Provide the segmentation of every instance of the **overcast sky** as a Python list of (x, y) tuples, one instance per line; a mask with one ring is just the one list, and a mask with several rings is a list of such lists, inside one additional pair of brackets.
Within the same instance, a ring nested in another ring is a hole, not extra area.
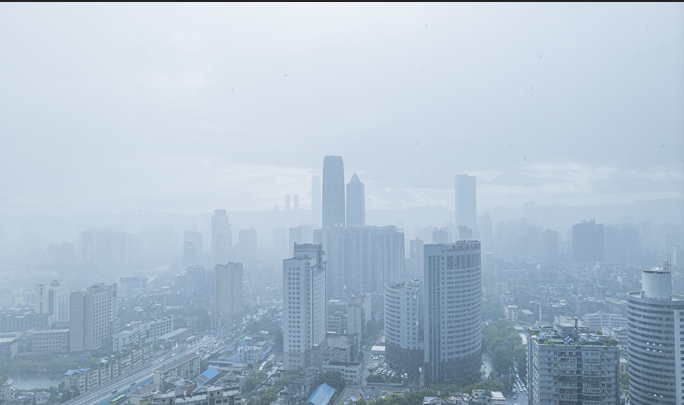
[(496, 4), (359, 4), (355, 5), (253, 4), (0, 4), (0, 12), (0, 212), (54, 214), (149, 211), (195, 213), (216, 209), (272, 209), (274, 204), (284, 205), (284, 194), (300, 194), (301, 207), (309, 208), (311, 175), (321, 173), (324, 155), (342, 155), (347, 181), (356, 171), (366, 184), (367, 209), (439, 205), (453, 207), (454, 173), (478, 175), (478, 207), (519, 206), (525, 201), (570, 205), (632, 203), (637, 200), (684, 197), (684, 4)]

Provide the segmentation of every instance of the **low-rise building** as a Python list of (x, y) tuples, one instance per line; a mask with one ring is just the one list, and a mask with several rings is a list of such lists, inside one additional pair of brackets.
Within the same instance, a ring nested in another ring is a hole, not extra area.
[(343, 379), (350, 384), (361, 384), (362, 370), (363, 372), (362, 364), (357, 362), (346, 362), (324, 361), (322, 367), (322, 372), (336, 371), (341, 373)]
[(69, 329), (55, 329), (53, 330), (42, 330), (33, 332), (31, 340), (32, 340), (32, 352), (37, 353), (64, 353), (68, 351), (69, 347)]
[(197, 376), (200, 372), (200, 356), (196, 354), (192, 353), (183, 356), (154, 370), (154, 384), (160, 386), (163, 380), (164, 379), (171, 376), (178, 376), (187, 379), (191, 379)]
[(158, 403), (161, 405), (173, 405), (177, 404), (190, 405), (219, 405), (223, 404), (228, 405), (242, 405), (242, 397), (239, 390), (231, 389), (225, 389), (221, 387), (208, 387), (206, 388), (198, 388), (188, 395), (177, 396), (175, 391), (159, 395)]

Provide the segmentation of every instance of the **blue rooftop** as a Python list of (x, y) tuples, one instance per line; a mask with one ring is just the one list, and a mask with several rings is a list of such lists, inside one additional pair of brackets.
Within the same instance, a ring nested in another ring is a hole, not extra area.
[(205, 372), (201, 374), (193, 380), (199, 385), (203, 385), (207, 383), (217, 376), (220, 372), (212, 368), (208, 368)]
[(307, 403), (312, 403), (315, 405), (327, 405), (335, 393), (336, 389), (324, 383), (315, 389), (311, 396), (308, 398)]

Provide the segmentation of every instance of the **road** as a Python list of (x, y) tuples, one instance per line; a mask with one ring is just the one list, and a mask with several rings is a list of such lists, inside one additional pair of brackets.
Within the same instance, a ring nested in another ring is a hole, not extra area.
[[(206, 336), (201, 340), (193, 344), (184, 344), (153, 359), (153, 361), (145, 364), (111, 381), (73, 399), (63, 404), (83, 404), (96, 405), (107, 404), (113, 398), (120, 395), (129, 393), (144, 384), (152, 381), (154, 370), (163, 365), (171, 362), (179, 357), (205, 349), (210, 353), (215, 353), (225, 348), (225, 345), (220, 343), (229, 332), (229, 327), (225, 327), (215, 335)], [(248, 314), (248, 316), (256, 315), (257, 317), (261, 317), (265, 313), (265, 309)], [(235, 339), (235, 344), (239, 343), (239, 341), (244, 335), (240, 334)], [(113, 389), (117, 391), (115, 394), (112, 393)], [(244, 318), (238, 322), (244, 322)], [(213, 345), (214, 349), (208, 349)]]

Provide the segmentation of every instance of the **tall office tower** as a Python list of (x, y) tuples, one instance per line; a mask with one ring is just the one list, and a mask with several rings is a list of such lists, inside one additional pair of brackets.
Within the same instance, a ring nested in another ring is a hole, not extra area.
[(338, 156), (326, 156), (324, 159), (322, 193), (322, 227), (325, 229), (345, 227), (345, 196), (344, 169), (342, 157)]
[(294, 211), (298, 211), (299, 209), (299, 195), (295, 195), (297, 194), (293, 195), (293, 209)]
[(360, 182), (359, 178), (355, 172), (351, 180), (347, 185), (346, 218), (346, 226), (365, 226), (365, 188), (364, 184)]
[(472, 229), (465, 225), (459, 225), (458, 228), (459, 236), (459, 240), (468, 240), (472, 239), (473, 231)]
[[(567, 324), (557, 323), (528, 331), (527, 337), (528, 345), (528, 389), (527, 398), (530, 405), (562, 404), (573, 405), (587, 405), (620, 404), (619, 390), (620, 384), (619, 364), (620, 352), (618, 346), (607, 346), (609, 337), (605, 335), (597, 335), (588, 332), (587, 328), (579, 327), (576, 321)], [(632, 389), (630, 385), (630, 400), (632, 395)]]
[(573, 259), (575, 262), (588, 263), (594, 263), (598, 261), (604, 260), (605, 256), (604, 239), (604, 228), (603, 224), (596, 224), (594, 220), (584, 221), (572, 227), (572, 243)]
[(185, 287), (188, 294), (195, 295), (209, 295), (212, 293), (207, 288), (207, 272), (205, 268), (201, 266), (194, 266), (186, 268), (186, 283)]
[(291, 252), (289, 252), (288, 243), (289, 236), (288, 232), (288, 228), (282, 227), (278, 227), (272, 229), (272, 249), (273, 255), (279, 258), (284, 258), (289, 257)]
[(548, 263), (553, 263), (557, 261), (558, 257), (558, 232), (548, 229), (542, 233), (542, 251), (543, 260)]
[(423, 367), (424, 355), (424, 345), (422, 325), (421, 289), (423, 284), (421, 280), (413, 280), (394, 284), (390, 284), (385, 287), (384, 301), (386, 349), (386, 360), (394, 369), (407, 371), (412, 374), (419, 374), (419, 367)]
[(242, 315), (243, 309), (243, 292), (242, 288), (243, 272), (242, 263), (231, 263), (224, 264), (217, 264), (214, 271), (214, 293), (215, 297), (214, 314), (220, 318), (220, 325), (227, 325), (236, 320)]
[(257, 230), (251, 228), (247, 230), (239, 230), (239, 236), (238, 245), (235, 247), (239, 255), (239, 259), (243, 261), (251, 261), (256, 260), (257, 256)]
[(290, 194), (286, 194), (285, 197), (285, 209), (286, 211), (290, 211)]
[(313, 231), (311, 226), (305, 225), (303, 226), (301, 225), (295, 228), (289, 228), (289, 251), (288, 256), (292, 256), (294, 253), (294, 248), (295, 244), (313, 243)]
[(311, 193), (312, 197), (311, 206), (312, 213), (313, 223), (317, 228), (320, 226), (322, 217), (322, 210), (321, 206), (322, 202), (321, 189), (321, 175), (312, 175), (312, 184)]
[(425, 347), (424, 354), (426, 383), (453, 382), (455, 379), (479, 373), (482, 360), (481, 275), (480, 261), (481, 257), (480, 242), (472, 241), (458, 241), (454, 244), (425, 245), (424, 250), (425, 269), (424, 273), (423, 302)]
[(420, 279), (423, 277), (424, 269), (424, 242), (420, 239), (410, 240), (409, 250), (409, 264), (410, 268), (408, 272), (408, 277), (415, 279)]
[(327, 291), (329, 296), (347, 299), (349, 296), (359, 293), (383, 293), (385, 284), (402, 281), (404, 274), (405, 255), (404, 238), (404, 233), (393, 226), (379, 227), (369, 227), (324, 229), (315, 231), (314, 238), (314, 243), (322, 243), (323, 248), (326, 252), (328, 277)]
[(324, 253), (320, 244), (296, 244), (293, 258), (283, 260), (283, 335), (284, 369), (289, 370), (307, 367), (311, 364), (311, 349), (324, 341), (326, 334), (326, 266), (323, 257)]
[(37, 284), (35, 300), (35, 310), (36, 314), (45, 314), (52, 315), (51, 323), (56, 322), (61, 327), (68, 327), (69, 317), (69, 301), (70, 291), (69, 287), (65, 285), (64, 281), (53, 280), (50, 284)]
[(477, 225), (476, 214), (476, 177), (464, 174), (455, 176), (455, 198), (456, 226), (465, 225), (471, 228), (475, 228)]
[(99, 283), (89, 287), (84, 291), (76, 291), (71, 293), (69, 307), (70, 351), (75, 352), (93, 350), (109, 343), (118, 326), (117, 307), (117, 284), (107, 285)]
[(436, 228), (433, 230), (432, 237), (432, 243), (435, 244), (445, 244), (449, 243), (450, 239), (450, 232), (448, 228), (444, 227), (442, 228)]
[(223, 264), (228, 263), (231, 257), (232, 245), (232, 230), (226, 210), (220, 210), (216, 210), (212, 218), (212, 258), (213, 264)]
[(203, 251), (203, 237), (201, 233), (193, 231), (184, 231), (184, 257), (183, 262), (185, 267), (190, 266), (195, 266), (201, 264), (201, 262)]
[(628, 362), (630, 403), (637, 405), (656, 404), (684, 404), (684, 359), (684, 348), (681, 340), (684, 336), (684, 296), (672, 294), (670, 265), (669, 261), (665, 261), (664, 267), (642, 272), (642, 290), (628, 293)]

